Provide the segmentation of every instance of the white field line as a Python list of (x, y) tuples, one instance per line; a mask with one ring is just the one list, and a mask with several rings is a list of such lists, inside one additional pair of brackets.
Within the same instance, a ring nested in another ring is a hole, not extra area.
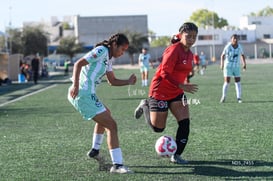
[(0, 104), (0, 107), (2, 107), (6, 105), (17, 101), (22, 100), (22, 99), (27, 97), (41, 92), (54, 87), (58, 84), (54, 84), (48, 87), (46, 87), (42, 89), (36, 91), (25, 95), (12, 100), (4, 103), (2, 104)]

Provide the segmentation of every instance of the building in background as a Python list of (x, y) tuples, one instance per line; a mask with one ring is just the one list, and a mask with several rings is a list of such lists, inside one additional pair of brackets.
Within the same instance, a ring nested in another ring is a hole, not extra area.
[(148, 24), (147, 15), (134, 15), (130, 16), (105, 16), (85, 17), (75, 16), (74, 18), (75, 28), (74, 26), (75, 34), (76, 38), (77, 36), (78, 41), (83, 43), (87, 45), (95, 45), (96, 43), (109, 38), (109, 36), (113, 34), (118, 32), (122, 33), (126, 32), (142, 34), (147, 36), (148, 34)]
[[(148, 19), (147, 15), (108, 16), (98, 16), (82, 17), (78, 15), (73, 16), (65, 16), (61, 22), (56, 17), (52, 17), (50, 22), (25, 22), (23, 26), (28, 26), (39, 25), (43, 27), (46, 32), (48, 32), (50, 40), (49, 42), (48, 49), (50, 54), (54, 53), (62, 37), (73, 36), (77, 38), (77, 42), (84, 44), (85, 48), (90, 49), (98, 42), (109, 37), (112, 34), (118, 32), (126, 32), (139, 33), (148, 36)], [(193, 46), (194, 52), (204, 51), (210, 58), (215, 60), (218, 59), (225, 44), (229, 42), (232, 34), (238, 34), (241, 43), (244, 44), (245, 52), (248, 57), (255, 58), (264, 57), (267, 55), (272, 56), (272, 49), (271, 45), (273, 42), (273, 16), (264, 16), (260, 17), (248, 16), (242, 16), (240, 20), (240, 28), (228, 27), (220, 29), (216, 29), (212, 27), (203, 28), (199, 28), (198, 38), (194, 47)], [(159, 49), (155, 50), (155, 58), (161, 57), (161, 46)], [(153, 51), (151, 48), (150, 52), (153, 57)], [(128, 59), (126, 56), (121, 59)]]
[(22, 26), (41, 26), (49, 35), (50, 43), (49, 41), (49, 46), (58, 46), (59, 42), (62, 37), (73, 36), (77, 38), (77, 42), (82, 43), (86, 46), (94, 46), (98, 42), (109, 38), (109, 36), (118, 32), (125, 33), (123, 32), (140, 33), (138, 34), (148, 35), (148, 20), (147, 15), (139, 15), (117, 16), (100, 16), (82, 17), (78, 15), (73, 16), (65, 16), (61, 22), (56, 17), (52, 17), (50, 22), (24, 22)]

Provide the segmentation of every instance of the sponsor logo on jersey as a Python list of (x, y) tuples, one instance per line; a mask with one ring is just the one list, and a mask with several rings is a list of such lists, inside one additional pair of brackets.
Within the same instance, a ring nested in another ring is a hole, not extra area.
[(95, 49), (97, 50), (92, 53), (92, 57), (95, 58), (99, 57), (103, 52), (103, 49), (99, 48), (97, 49)]
[(97, 58), (97, 56), (96, 52), (93, 52), (92, 55), (93, 58)]

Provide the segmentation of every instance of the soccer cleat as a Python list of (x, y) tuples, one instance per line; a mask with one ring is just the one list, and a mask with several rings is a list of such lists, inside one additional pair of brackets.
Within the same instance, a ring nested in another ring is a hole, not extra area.
[(187, 160), (181, 159), (183, 158), (179, 155), (175, 154), (171, 156), (170, 160), (172, 163), (181, 164), (186, 164), (189, 162)]
[(142, 108), (144, 116), (144, 118), (147, 124), (151, 126), (150, 113), (149, 106), (148, 105), (148, 101), (145, 102), (147, 103), (143, 105)]
[(123, 166), (124, 165), (119, 166), (117, 165), (113, 165), (110, 170), (110, 173), (115, 173), (126, 174), (135, 173), (127, 167)]
[(242, 100), (239, 98), (237, 99), (238, 103), (242, 103)]
[(139, 105), (138, 106), (135, 110), (134, 115), (135, 118), (138, 119), (142, 116), (143, 112), (143, 107), (146, 103), (147, 105), (147, 101), (148, 100), (144, 99), (142, 100), (141, 100)]
[(87, 156), (96, 160), (99, 161), (103, 160), (103, 156), (102, 158), (99, 154), (99, 150), (93, 149), (91, 149), (87, 154)]
[(106, 163), (106, 160), (104, 159), (105, 158), (99, 155), (99, 150), (93, 149), (91, 149), (87, 154), (88, 157), (96, 160), (99, 164), (99, 170), (102, 171), (109, 171), (111, 167), (112, 164), (110, 164)]
[(220, 99), (220, 103), (224, 103), (225, 101), (225, 97), (223, 97)]

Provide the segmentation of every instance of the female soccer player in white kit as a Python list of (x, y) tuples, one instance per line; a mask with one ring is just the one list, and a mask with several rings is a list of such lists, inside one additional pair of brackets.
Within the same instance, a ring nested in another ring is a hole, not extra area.
[(78, 60), (74, 65), (72, 80), (73, 82), (68, 92), (68, 99), (73, 106), (78, 110), (85, 120), (93, 120), (97, 123), (94, 128), (92, 147), (88, 154), (89, 157), (99, 159), (99, 152), (100, 146), (103, 140), (104, 132), (107, 132), (107, 141), (109, 150), (113, 165), (110, 171), (112, 173), (132, 173), (131, 170), (123, 165), (122, 151), (119, 146), (119, 142), (117, 130), (117, 125), (114, 119), (113, 119), (109, 110), (99, 99), (96, 94), (96, 87), (101, 81), (102, 76), (106, 75), (109, 84), (115, 86), (131, 85), (136, 83), (136, 76), (133, 74), (126, 80), (117, 79), (114, 74), (112, 68), (112, 59), (119, 57), (126, 51), (129, 45), (129, 41), (125, 35), (118, 33), (110, 37), (109, 40), (105, 40), (97, 44), (95, 48)]
[(220, 103), (224, 103), (226, 98), (226, 96), (230, 81), (230, 77), (234, 76), (235, 82), (235, 86), (237, 98), (238, 103), (242, 103), (241, 94), (241, 81), (240, 83), (241, 77), (241, 71), (240, 73), (241, 64), (240, 60), (242, 60), (243, 64), (243, 70), (246, 70), (246, 63), (244, 54), (242, 46), (238, 43), (238, 36), (234, 33), (231, 37), (231, 42), (228, 43), (225, 47), (222, 53), (221, 58), (221, 63), (220, 67), (223, 71), (224, 77), (224, 83), (222, 89), (222, 96), (220, 102)]

